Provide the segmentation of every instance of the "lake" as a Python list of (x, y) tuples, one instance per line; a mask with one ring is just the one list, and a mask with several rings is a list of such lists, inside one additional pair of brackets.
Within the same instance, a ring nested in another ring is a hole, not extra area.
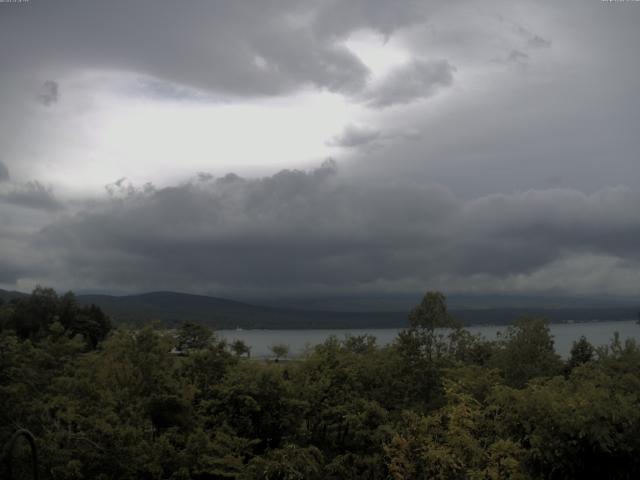
[[(394, 340), (401, 329), (396, 328), (382, 329), (325, 329), (303, 330), (219, 330), (216, 334), (229, 341), (239, 339), (243, 340), (251, 349), (252, 357), (271, 357), (270, 346), (276, 344), (287, 344), (290, 349), (290, 356), (296, 356), (302, 354), (308, 347), (322, 343), (333, 334), (341, 339), (348, 335), (356, 336), (367, 334), (376, 336), (378, 345), (385, 345), (390, 343)], [(634, 320), (624, 321), (554, 324), (549, 325), (551, 332), (554, 337), (556, 351), (564, 357), (568, 356), (573, 342), (583, 335), (595, 346), (609, 344), (615, 332), (618, 332), (622, 341), (628, 338), (634, 338), (640, 343), (640, 326)], [(506, 326), (471, 326), (466, 329), (475, 334), (481, 334), (484, 338), (492, 340), (496, 338), (497, 333), (504, 330)]]

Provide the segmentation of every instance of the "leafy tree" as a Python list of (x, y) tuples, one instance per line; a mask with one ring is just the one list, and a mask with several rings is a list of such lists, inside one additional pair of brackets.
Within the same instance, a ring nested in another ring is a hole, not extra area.
[(192, 322), (184, 322), (179, 330), (177, 340), (177, 347), (179, 350), (186, 351), (201, 349), (205, 348), (210, 342), (213, 336), (213, 333), (209, 327)]
[(466, 364), (470, 364), (482, 366), (487, 364), (495, 353), (496, 349), (496, 342), (485, 340), (479, 333), (474, 335), (462, 328), (457, 328), (452, 331), (449, 336), (450, 343), (449, 350), (450, 355), (457, 361)]
[(410, 327), (415, 328), (421, 328), (432, 331), (437, 328), (451, 328), (459, 326), (457, 322), (453, 319), (448, 312), (445, 295), (440, 292), (434, 291), (429, 291), (424, 296), (419, 304), (410, 311), (409, 316)]
[(484, 415), (483, 405), (467, 394), (463, 392), (460, 385), (449, 383), (446, 394), (447, 402), (441, 409), (427, 416), (419, 415), (414, 412), (405, 412), (398, 430), (385, 445), (386, 463), (389, 473), (389, 478), (407, 480), (427, 478), (442, 479), (459, 478), (506, 479), (525, 479), (524, 468), (519, 460), (520, 448), (515, 442), (498, 437)]
[(194, 416), (191, 406), (186, 400), (177, 395), (163, 394), (157, 394), (150, 397), (146, 406), (146, 412), (156, 430), (160, 432), (172, 427), (183, 428), (189, 428), (193, 426)]
[(231, 367), (237, 364), (238, 360), (227, 351), (227, 346), (225, 342), (212, 342), (207, 348), (194, 352), (182, 360), (179, 371), (180, 376), (188, 381), (191, 388), (195, 390), (194, 395), (194, 403), (199, 406), (201, 402), (205, 402), (210, 399), (215, 395), (217, 387)]
[(433, 406), (442, 400), (442, 369), (453, 364), (458, 346), (461, 328), (458, 322), (449, 315), (445, 296), (439, 292), (427, 292), (419, 304), (409, 312), (409, 327), (399, 333), (394, 346), (401, 359), (397, 373), (405, 387), (400, 390), (405, 392), (405, 403), (410, 403), (412, 407), (416, 407), (416, 403)]
[(216, 393), (206, 406), (207, 413), (214, 425), (228, 425), (240, 437), (256, 441), (256, 452), (261, 453), (268, 449), (278, 448), (284, 438), (295, 433), (301, 422), (301, 403), (295, 399), (289, 383), (283, 380), (281, 369), (276, 365), (268, 365), (251, 362), (240, 362), (232, 368), (216, 388)]
[(503, 435), (507, 435), (521, 447), (521, 457), (531, 478), (593, 478), (626, 479), (636, 478), (640, 473), (640, 459), (637, 455), (640, 443), (636, 433), (640, 427), (640, 412), (637, 407), (637, 392), (629, 391), (623, 376), (612, 376), (599, 368), (587, 367), (574, 369), (568, 379), (558, 375), (552, 379), (533, 382), (523, 389), (498, 388), (491, 398), (494, 414), (502, 420), (497, 425)]
[(570, 369), (574, 368), (579, 365), (592, 361), (595, 355), (595, 349), (591, 343), (587, 340), (585, 336), (581, 336), (579, 340), (573, 342), (573, 345), (570, 352), (570, 357), (568, 361), (568, 365)]
[(40, 341), (51, 333), (51, 326), (58, 321), (66, 331), (68, 336), (72, 337), (78, 335), (84, 337), (88, 349), (95, 349), (99, 343), (107, 337), (111, 329), (111, 322), (107, 315), (96, 305), (78, 306), (75, 296), (71, 291), (59, 297), (53, 289), (40, 287), (36, 287), (30, 296), (17, 299), (10, 309), (1, 309), (4, 310), (2, 323), (7, 327), (12, 328), (21, 339), (29, 339), (33, 341)]
[(240, 478), (248, 480), (254, 479), (285, 480), (305, 480), (324, 479), (323, 470), (323, 456), (321, 451), (317, 448), (312, 446), (304, 448), (293, 444), (287, 444), (280, 448), (268, 451), (265, 455), (254, 457), (250, 462)]
[(343, 343), (345, 349), (354, 353), (362, 354), (371, 353), (375, 350), (376, 346), (376, 339), (374, 336), (367, 334), (359, 336), (352, 336), (350, 335), (346, 337)]
[(231, 343), (230, 347), (233, 352), (239, 357), (245, 355), (250, 358), (251, 349), (244, 341), (240, 339), (236, 339)]
[(47, 335), (49, 326), (58, 319), (58, 297), (54, 289), (37, 286), (30, 296), (18, 299), (15, 304), (13, 309), (13, 313), (9, 321), (9, 326), (14, 329), (18, 337), (22, 339), (29, 339), (33, 341), (39, 340)]
[(73, 318), (67, 328), (72, 335), (81, 335), (85, 340), (90, 349), (95, 349), (100, 342), (106, 339), (111, 329), (111, 322), (108, 316), (96, 305), (90, 305), (88, 306), (80, 307), (77, 311), (75, 318)]
[(424, 356), (428, 361), (445, 356), (452, 347), (450, 343), (452, 331), (460, 330), (460, 325), (448, 312), (445, 296), (441, 292), (431, 291), (426, 293), (420, 303), (409, 312), (409, 328), (400, 334), (398, 340), (399, 345), (411, 356)]
[(490, 364), (502, 371), (507, 384), (520, 388), (524, 387), (529, 380), (538, 377), (546, 377), (560, 374), (563, 366), (559, 355), (555, 352), (553, 338), (550, 333), (548, 321), (538, 318), (524, 318), (517, 321), (513, 325), (508, 327), (504, 336), (498, 344), (498, 348)]
[(285, 344), (275, 344), (269, 347), (269, 348), (273, 354), (276, 358), (276, 359), (285, 358), (289, 355), (289, 346)]

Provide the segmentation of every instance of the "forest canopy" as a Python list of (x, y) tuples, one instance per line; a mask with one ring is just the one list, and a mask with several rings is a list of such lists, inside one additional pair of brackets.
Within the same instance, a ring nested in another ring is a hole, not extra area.
[[(432, 291), (409, 313), (407, 326), (389, 346), (378, 346), (373, 336), (332, 337), (300, 357), (286, 359), (286, 345), (273, 345), (277, 360), (251, 358), (247, 345), (227, 344), (206, 327), (186, 322), (176, 333), (152, 324), (135, 330), (113, 325), (97, 306), (78, 306), (72, 293), (59, 296), (51, 289), (38, 288), (29, 296), (0, 305), (0, 445), (5, 445), (17, 429), (28, 429), (36, 439), (40, 479), (424, 479), (533, 479), (596, 478), (631, 479), (640, 476), (640, 349), (632, 339), (622, 343), (616, 335), (608, 346), (595, 348), (584, 338), (576, 339), (570, 357), (564, 360), (556, 353), (546, 320), (530, 317), (515, 321), (498, 340), (488, 341), (465, 330), (449, 315), (444, 295)], [(5, 451), (1, 467), (6, 470), (8, 457), (12, 457), (13, 474), (28, 477), (30, 465), (27, 444), (21, 441), (11, 455)]]

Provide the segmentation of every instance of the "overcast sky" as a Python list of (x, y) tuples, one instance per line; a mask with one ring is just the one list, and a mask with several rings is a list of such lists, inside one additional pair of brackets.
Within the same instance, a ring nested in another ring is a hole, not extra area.
[(451, 293), (640, 294), (640, 2), (587, 0), (555, 2), (521, 1), (317, 0), (57, 1), (0, 2), (0, 288), (30, 290), (36, 283), (66, 289), (128, 293), (165, 289), (232, 297), (407, 293), (436, 289)]

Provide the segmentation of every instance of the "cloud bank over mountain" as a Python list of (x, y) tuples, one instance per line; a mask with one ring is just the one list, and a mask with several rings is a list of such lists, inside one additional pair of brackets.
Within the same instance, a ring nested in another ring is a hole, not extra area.
[(172, 187), (156, 188), (149, 184), (140, 189), (122, 182), (110, 190), (111, 194), (82, 207), (72, 215), (63, 215), (37, 233), (26, 236), (23, 251), (36, 250), (41, 255), (25, 265), (43, 281), (56, 279), (73, 284), (79, 277), (87, 288), (132, 289), (177, 289), (234, 295), (274, 293), (397, 292), (417, 291), (426, 286), (457, 291), (586, 292), (633, 293), (639, 277), (640, 246), (633, 240), (640, 234), (639, 193), (626, 188), (608, 188), (589, 194), (570, 189), (535, 190), (510, 194), (492, 194), (469, 201), (458, 198), (447, 187), (411, 182), (356, 182), (341, 175), (335, 164), (330, 162), (310, 171), (285, 170), (264, 178), (242, 178), (235, 175), (192, 180)]

